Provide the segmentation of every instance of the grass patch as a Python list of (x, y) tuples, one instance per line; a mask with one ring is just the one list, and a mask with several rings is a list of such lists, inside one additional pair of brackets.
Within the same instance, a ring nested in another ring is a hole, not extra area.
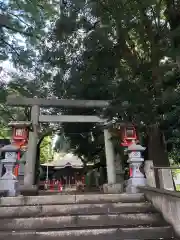
[(180, 191), (180, 184), (177, 184), (176, 187), (176, 191)]

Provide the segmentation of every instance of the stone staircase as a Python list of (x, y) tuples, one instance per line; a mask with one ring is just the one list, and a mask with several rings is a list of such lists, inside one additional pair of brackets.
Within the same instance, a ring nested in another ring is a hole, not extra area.
[(30, 240), (85, 240), (91, 240), (140, 239), (168, 239), (173, 238), (173, 230), (156, 211), (150, 203), (145, 200), (143, 194), (87, 194), (85, 195), (58, 195), (15, 197), (8, 197), (0, 198), (0, 240), (19, 240), (23, 239)]

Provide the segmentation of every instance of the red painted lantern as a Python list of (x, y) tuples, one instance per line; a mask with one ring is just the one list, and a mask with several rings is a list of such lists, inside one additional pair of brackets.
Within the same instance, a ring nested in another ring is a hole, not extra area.
[[(30, 122), (12, 122), (7, 126), (11, 126), (12, 128), (12, 144), (16, 145), (18, 147), (23, 150), (25, 150), (26, 147), (28, 142), (29, 132), (29, 128), (31, 124)], [(19, 165), (18, 163), (15, 167), (14, 172), (15, 176), (18, 176), (19, 169)], [(17, 160), (20, 160), (21, 156), (21, 154), (19, 151), (17, 155)]]
[(131, 145), (134, 141), (136, 142), (138, 140), (136, 130), (134, 126), (123, 126), (125, 127), (121, 127), (121, 130), (120, 128), (122, 138), (121, 138), (122, 140), (121, 145), (125, 147), (127, 147)]
[[(17, 178), (18, 175), (19, 169), (19, 164), (16, 164), (15, 168), (14, 169), (14, 174)], [(21, 151), (17, 152), (17, 160), (20, 161), (21, 157), (21, 152), (19, 152)]]
[(23, 140), (27, 141), (28, 140), (28, 136), (29, 132), (28, 128), (24, 126), (24, 127), (13, 126), (13, 134), (12, 139), (15, 141)]
[(26, 145), (28, 141), (29, 133), (29, 128), (31, 123), (29, 122), (12, 122), (8, 125), (12, 127), (12, 142), (19, 146), (19, 147), (22, 146)]
[(129, 177), (131, 178), (133, 174), (133, 169), (131, 167), (129, 170)]

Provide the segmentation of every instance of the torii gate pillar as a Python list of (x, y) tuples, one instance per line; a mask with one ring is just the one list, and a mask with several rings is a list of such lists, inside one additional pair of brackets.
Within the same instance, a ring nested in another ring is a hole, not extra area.
[(111, 139), (111, 135), (108, 129), (104, 129), (104, 133), (105, 149), (106, 158), (107, 174), (108, 184), (115, 184), (116, 182), (116, 177), (115, 160), (115, 156), (113, 146)]
[(107, 173), (107, 177), (108, 183), (106, 184), (104, 184), (103, 189), (105, 193), (119, 193), (123, 192), (123, 183), (117, 183), (116, 174), (116, 173), (115, 154), (113, 145), (111, 137), (113, 137), (112, 136), (109, 130), (107, 129), (108, 128), (104, 129), (104, 135), (105, 147), (106, 161)]
[(35, 183), (35, 169), (36, 161), (37, 155), (36, 157), (37, 151), (38, 135), (39, 117), (40, 110), (39, 106), (35, 105), (36, 106), (32, 106), (31, 111), (31, 118), (33, 130), (30, 132), (29, 133), (28, 150), (27, 149), (26, 160), (25, 170), (24, 179), (24, 187), (28, 189), (30, 188), (31, 189)]

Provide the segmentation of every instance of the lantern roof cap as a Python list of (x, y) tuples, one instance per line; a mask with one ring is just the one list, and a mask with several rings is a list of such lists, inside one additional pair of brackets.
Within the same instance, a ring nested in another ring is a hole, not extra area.
[(12, 126), (13, 128), (13, 126), (20, 127), (28, 127), (32, 124), (31, 123), (30, 121), (11, 121), (8, 125), (8, 126)]
[(10, 144), (8, 145), (6, 145), (1, 148), (0, 149), (1, 152), (18, 152), (19, 150), (19, 148), (17, 146)]
[(136, 151), (140, 151), (141, 152), (145, 150), (146, 148), (141, 146), (140, 144), (136, 144), (135, 142), (133, 143), (128, 147), (127, 151), (129, 152)]
[(129, 128), (127, 127), (132, 128), (134, 128), (136, 125), (132, 123), (129, 123), (121, 121), (111, 120), (109, 121), (105, 119), (106, 120), (103, 124), (103, 128), (105, 129), (112, 128), (110, 129), (115, 128), (115, 129), (118, 128), (127, 128), (125, 127)]

